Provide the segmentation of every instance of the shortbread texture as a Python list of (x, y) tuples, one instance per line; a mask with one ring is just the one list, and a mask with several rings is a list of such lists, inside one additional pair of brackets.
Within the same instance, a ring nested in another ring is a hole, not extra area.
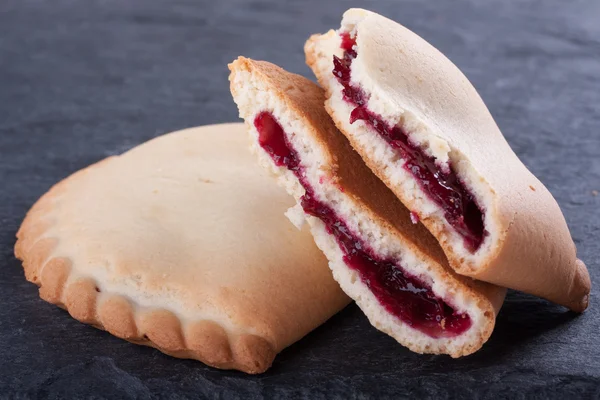
[[(413, 351), (421, 353), (444, 354), (458, 357), (474, 353), (487, 341), (493, 330), (497, 313), (504, 299), (505, 289), (460, 276), (449, 267), (441, 249), (431, 234), (421, 224), (412, 224), (408, 211), (394, 195), (365, 165), (346, 139), (336, 128), (323, 107), (324, 91), (317, 85), (305, 78), (288, 72), (270, 63), (240, 57), (230, 65), (231, 91), (248, 128), (253, 150), (257, 155), (260, 164), (275, 175), (279, 183), (299, 201), (305, 192), (297, 177), (285, 167), (277, 167), (270, 156), (259, 144), (259, 134), (253, 124), (256, 115), (264, 111), (271, 113), (282, 126), (288, 141), (300, 157), (304, 178), (314, 190), (314, 196), (334, 210), (345, 222), (350, 230), (382, 258), (395, 260), (406, 272), (430, 284), (435, 295), (449, 302), (460, 312), (468, 313), (473, 324), (465, 333), (452, 337), (430, 337), (386, 311), (357, 272), (346, 265), (339, 245), (320, 219), (306, 214), (306, 219), (317, 244), (327, 257), (334, 277), (343, 289), (358, 305), (373, 325)], [(289, 217), (298, 225), (298, 207)]]
[[(411, 211), (415, 212), (441, 245), (451, 265), (458, 273), (488, 282), (540, 296), (579, 312), (587, 308), (591, 283), (585, 264), (576, 257), (576, 249), (563, 215), (555, 199), (540, 181), (528, 170), (511, 149), (476, 90), (458, 68), (440, 52), (417, 35), (399, 24), (375, 13), (360, 9), (350, 9), (345, 13), (339, 30), (312, 36), (305, 45), (306, 60), (327, 93), (325, 106), (337, 126), (371, 169)], [(357, 57), (352, 62), (350, 83), (361, 88), (368, 95), (367, 108), (379, 116), (390, 126), (400, 126), (426, 154), (434, 156), (442, 170), (450, 163), (468, 190), (473, 193), (484, 214), (484, 225), (488, 233), (479, 249), (473, 253), (466, 248), (462, 238), (445, 219), (443, 210), (426, 195), (411, 174), (405, 169), (399, 156), (376, 131), (362, 121), (349, 122), (350, 114), (354, 107), (343, 99), (342, 86), (332, 72), (334, 55), (342, 58), (341, 33), (355, 37)]]
[(26, 278), (38, 285), (43, 299), (66, 309), (75, 318), (135, 343), (152, 346), (172, 356), (197, 359), (217, 368), (241, 370), (250, 373), (263, 372), (270, 366), (276, 354), (317, 327), (349, 302), (332, 277), (325, 258), (315, 245), (309, 232), (296, 230), (283, 214), (295, 201), (277, 186), (257, 165), (247, 149), (247, 138), (242, 124), (224, 124), (185, 130), (160, 137), (135, 148), (120, 156), (110, 158), (74, 174), (56, 185), (32, 207), (19, 230), (15, 253), (23, 262)]

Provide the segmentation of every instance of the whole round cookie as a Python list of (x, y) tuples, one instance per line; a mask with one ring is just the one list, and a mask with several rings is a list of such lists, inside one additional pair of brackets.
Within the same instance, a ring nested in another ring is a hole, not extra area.
[(32, 207), (19, 230), (15, 253), (23, 262), (26, 278), (39, 286), (41, 298), (68, 310), (73, 317), (131, 342), (152, 346), (172, 356), (198, 359), (211, 366), (257, 373), (267, 369), (278, 352), (302, 337), (346, 305), (349, 301), (332, 278), (326, 259), (315, 245), (308, 231), (298, 231), (283, 215), (295, 203), (256, 163), (247, 149), (247, 137), (243, 124), (222, 124), (189, 129), (159, 137), (118, 156), (109, 158), (76, 173), (56, 185)]

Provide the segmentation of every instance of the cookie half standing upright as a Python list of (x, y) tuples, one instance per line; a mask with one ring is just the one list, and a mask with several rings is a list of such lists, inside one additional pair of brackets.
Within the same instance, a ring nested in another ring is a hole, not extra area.
[(309, 232), (296, 230), (282, 214), (296, 203), (258, 166), (247, 149), (247, 136), (242, 123), (210, 126), (186, 130), (160, 137), (117, 157), (112, 157), (76, 173), (56, 185), (32, 207), (19, 230), (15, 253), (23, 262), (26, 278), (40, 287), (40, 295), (43, 299), (66, 309), (74, 318), (134, 343), (151, 346), (173, 356), (198, 359), (211, 366), (257, 373), (267, 369), (278, 352), (317, 327), (349, 302), (332, 277), (325, 258), (315, 245)]
[(298, 207), (287, 215), (300, 227), (306, 219), (318, 246), (326, 255), (335, 278), (346, 293), (355, 300), (373, 325), (413, 351), (423, 353), (446, 354), (457, 357), (469, 354), (479, 349), (492, 333), (497, 313), (503, 301), (505, 289), (458, 275), (451, 269), (434, 237), (420, 224), (412, 224), (409, 212), (387, 187), (370, 171), (348, 141), (336, 128), (322, 105), (325, 99), (323, 90), (308, 79), (287, 72), (272, 64), (240, 57), (230, 65), (231, 92), (249, 131), (253, 152), (257, 154), (261, 165), (276, 175), (279, 183), (297, 199)]
[(352, 8), (345, 13), (339, 30), (312, 36), (305, 45), (307, 62), (327, 92), (326, 108), (338, 127), (371, 169), (433, 234), (444, 250), (453, 268), (460, 274), (540, 296), (579, 312), (587, 308), (591, 282), (586, 267), (576, 256), (576, 249), (559, 206), (548, 190), (523, 164), (509, 146), (476, 90), (456, 66), (435, 48), (414, 33), (397, 23), (372, 12)]

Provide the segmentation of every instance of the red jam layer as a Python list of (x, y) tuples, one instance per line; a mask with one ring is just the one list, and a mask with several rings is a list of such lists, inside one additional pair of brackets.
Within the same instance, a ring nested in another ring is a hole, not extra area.
[(394, 262), (377, 257), (371, 248), (353, 234), (344, 221), (328, 206), (315, 198), (313, 189), (304, 176), (304, 170), (300, 163), (298, 154), (287, 141), (283, 129), (270, 113), (262, 112), (254, 119), (254, 124), (259, 133), (259, 144), (271, 157), (276, 165), (286, 167), (294, 173), (305, 190), (305, 194), (301, 199), (301, 204), (305, 212), (318, 218), (324, 223), (328, 232), (334, 236), (344, 255), (343, 258), (348, 267), (358, 272), (362, 282), (366, 284), (381, 304), (387, 311), (414, 328), (434, 338), (456, 336), (466, 331), (472, 325), (469, 315), (456, 312), (450, 305), (433, 293), (430, 286), (410, 275)]
[(386, 124), (380, 116), (370, 111), (366, 105), (369, 96), (359, 87), (350, 82), (351, 65), (357, 54), (354, 46), (357, 41), (348, 34), (341, 34), (342, 42), (341, 46), (344, 51), (343, 58), (334, 57), (333, 61), (334, 65), (333, 73), (343, 87), (343, 99), (355, 107), (350, 116), (350, 123), (360, 120), (364, 121), (385, 139), (400, 155), (404, 163), (403, 167), (411, 173), (417, 181), (424, 192), (439, 206), (444, 210), (445, 217), (448, 222), (464, 239), (465, 245), (471, 252), (475, 252), (480, 246), (487, 233), (484, 228), (483, 214), (472, 195), (464, 186), (450, 166), (450, 172), (445, 173), (435, 164), (435, 158), (425, 154), (416, 146), (410, 143), (408, 135), (399, 127)]

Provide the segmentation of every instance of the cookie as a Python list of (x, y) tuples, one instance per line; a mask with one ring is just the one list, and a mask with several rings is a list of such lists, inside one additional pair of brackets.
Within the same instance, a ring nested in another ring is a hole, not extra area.
[(306, 220), (317, 244), (327, 257), (334, 277), (343, 289), (359, 306), (373, 325), (413, 351), (421, 353), (444, 354), (459, 357), (475, 352), (487, 341), (494, 327), (496, 316), (506, 293), (505, 289), (458, 275), (449, 266), (442, 250), (435, 239), (422, 224), (411, 222), (410, 213), (388, 188), (374, 175), (335, 126), (324, 108), (324, 90), (306, 78), (287, 72), (272, 64), (240, 57), (229, 66), (231, 91), (249, 131), (253, 152), (258, 155), (259, 163), (276, 176), (280, 185), (296, 198), (298, 206), (288, 215), (299, 226)]
[(591, 282), (586, 267), (576, 256), (576, 249), (559, 206), (548, 190), (523, 164), (509, 146), (475, 88), (455, 65), (426, 41), (399, 24), (377, 14), (359, 8), (345, 12), (340, 30), (312, 36), (305, 45), (306, 60), (327, 93), (326, 108), (340, 130), (371, 169), (436, 237), (454, 269), (463, 275), (540, 296), (579, 312), (587, 308)]
[(196, 359), (214, 367), (260, 374), (270, 366), (276, 354), (324, 322), (349, 302), (332, 277), (325, 258), (315, 245), (308, 231), (299, 231), (282, 215), (295, 202), (258, 167), (250, 153), (243, 124), (223, 124), (190, 129), (159, 137), (116, 157), (109, 158), (76, 173), (54, 186), (29, 211), (17, 235), (16, 256), (22, 260), (27, 280), (38, 285), (41, 298), (68, 310), (72, 317), (134, 343), (150, 346), (175, 357)]

